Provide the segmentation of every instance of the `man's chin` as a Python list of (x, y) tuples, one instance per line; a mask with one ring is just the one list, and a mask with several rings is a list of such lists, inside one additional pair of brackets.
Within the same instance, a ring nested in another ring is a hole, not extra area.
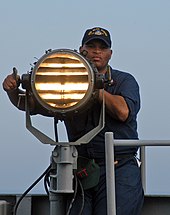
[(101, 67), (100, 62), (94, 61), (93, 60), (93, 64), (97, 67), (95, 68), (100, 69)]

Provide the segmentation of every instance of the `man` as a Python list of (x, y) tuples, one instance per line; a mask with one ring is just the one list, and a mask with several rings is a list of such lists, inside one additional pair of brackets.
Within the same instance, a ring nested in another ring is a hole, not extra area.
[[(110, 33), (105, 29), (99, 27), (95, 27), (86, 31), (83, 37), (80, 49), (80, 53), (86, 52), (87, 53), (86, 57), (94, 64), (100, 73), (104, 74), (106, 80), (111, 78), (112, 82), (105, 85), (104, 92), (106, 110), (105, 117), (105, 128), (98, 134), (87, 144), (78, 146), (77, 148), (79, 156), (89, 160), (94, 159), (96, 165), (100, 167), (100, 175), (99, 179), (94, 186), (88, 188), (85, 180), (84, 199), (83, 215), (107, 215), (106, 184), (105, 155), (105, 132), (114, 132), (114, 139), (138, 139), (137, 126), (137, 117), (140, 107), (140, 102), (139, 87), (134, 77), (128, 73), (113, 69), (108, 64), (112, 54)], [(136, 155), (138, 148), (135, 146), (131, 147), (115, 146), (115, 161), (113, 165), (115, 165), (116, 195), (116, 215), (138, 215), (140, 214), (143, 202), (143, 192), (140, 172), (140, 168), (137, 161)], [(77, 116), (74, 116), (64, 121), (68, 132), (68, 137), (71, 142), (76, 140), (98, 125), (98, 121), (103, 97), (102, 90), (100, 90), (98, 99), (88, 111), (81, 113)], [(12, 103), (17, 107), (18, 95), (19, 91), (15, 80), (12, 75), (8, 75), (3, 84), (3, 88), (7, 93)], [(82, 204), (82, 192), (78, 189), (77, 195), (70, 211), (71, 215), (79, 214)], [(42, 108), (37, 105), (35, 99), (33, 99), (32, 114), (43, 113)], [(24, 110), (24, 102), (23, 99), (20, 103), (19, 109)]]

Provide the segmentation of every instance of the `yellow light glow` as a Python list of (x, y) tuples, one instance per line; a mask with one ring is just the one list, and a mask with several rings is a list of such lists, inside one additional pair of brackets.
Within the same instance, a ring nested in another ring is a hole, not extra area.
[(75, 72), (70, 71), (72, 72), (64, 72), (60, 71), (56, 72), (41, 72), (39, 71), (35, 74), (45, 76), (71, 76), (75, 75), (80, 76), (78, 75), (84, 76), (89, 74), (85, 71)]
[(88, 88), (88, 83), (67, 83), (63, 84), (59, 83), (36, 83), (35, 86), (38, 91), (43, 91), (41, 90), (50, 91), (56, 91), (54, 90), (61, 91), (70, 91), (72, 90), (76, 91), (83, 90), (87, 90)]
[(57, 63), (41, 63), (41, 67), (45, 67), (46, 69), (46, 67), (51, 68), (69, 68), (67, 67), (72, 68), (84, 68), (84, 64), (82, 63), (76, 63), (78, 64), (72, 63), (69, 64), (67, 63), (64, 64), (60, 63), (55, 64)]
[(67, 52), (63, 53), (57, 53), (47, 57), (49, 58), (47, 59), (61, 58), (68, 59), (79, 60), (76, 55), (75, 57), (73, 54), (69, 53), (65, 53)]
[(69, 99), (73, 99), (78, 100), (82, 99), (84, 97), (85, 93), (77, 94), (76, 93), (72, 94), (66, 94), (63, 92), (64, 93), (57, 92), (57, 94), (52, 94), (48, 93), (44, 94), (41, 94), (41, 98), (45, 100), (49, 100), (47, 99), (54, 100)]
[(60, 108), (65, 108), (74, 106), (74, 105), (78, 103), (76, 102), (71, 102), (68, 104), (69, 103), (65, 104), (62, 104), (50, 103), (51, 102), (47, 103), (51, 106), (57, 108), (55, 107), (59, 108), (62, 107)]

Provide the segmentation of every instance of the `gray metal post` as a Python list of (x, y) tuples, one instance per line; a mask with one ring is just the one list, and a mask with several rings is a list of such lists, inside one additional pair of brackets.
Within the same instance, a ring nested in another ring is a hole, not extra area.
[(50, 176), (50, 215), (57, 215), (57, 214), (61, 215), (65, 215), (66, 211), (66, 199), (65, 201), (66, 194), (69, 194), (74, 192), (73, 187), (73, 169), (75, 169), (77, 165), (77, 158), (78, 154), (76, 149), (75, 146), (71, 146), (67, 144), (60, 146), (56, 146), (52, 153), (52, 170)]
[(107, 214), (110, 215), (116, 215), (116, 208), (115, 191), (115, 175), (114, 170), (115, 172), (114, 163), (114, 155), (113, 138), (113, 133), (111, 132), (106, 132), (105, 137), (105, 147), (106, 165), (106, 177), (107, 195)]
[(145, 146), (141, 146), (140, 153), (140, 159), (142, 163), (141, 166), (141, 172), (142, 184), (144, 192), (145, 194), (146, 192), (146, 165), (145, 150)]
[(50, 215), (65, 215), (66, 213), (66, 203), (64, 197), (64, 195), (63, 194), (55, 193), (50, 192), (49, 194), (50, 206)]
[(8, 202), (5, 200), (0, 200), (0, 214), (3, 215), (10, 215), (12, 210), (12, 205)]

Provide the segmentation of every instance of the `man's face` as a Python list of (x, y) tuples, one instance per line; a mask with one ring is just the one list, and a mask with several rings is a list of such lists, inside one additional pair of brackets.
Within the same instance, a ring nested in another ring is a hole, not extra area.
[(80, 52), (83, 52), (81, 51), (86, 50), (87, 52), (87, 58), (94, 63), (97, 68), (99, 72), (104, 73), (106, 72), (106, 68), (110, 59), (112, 54), (112, 50), (101, 40), (91, 40), (91, 41), (85, 44), (81, 47), (80, 48)]

